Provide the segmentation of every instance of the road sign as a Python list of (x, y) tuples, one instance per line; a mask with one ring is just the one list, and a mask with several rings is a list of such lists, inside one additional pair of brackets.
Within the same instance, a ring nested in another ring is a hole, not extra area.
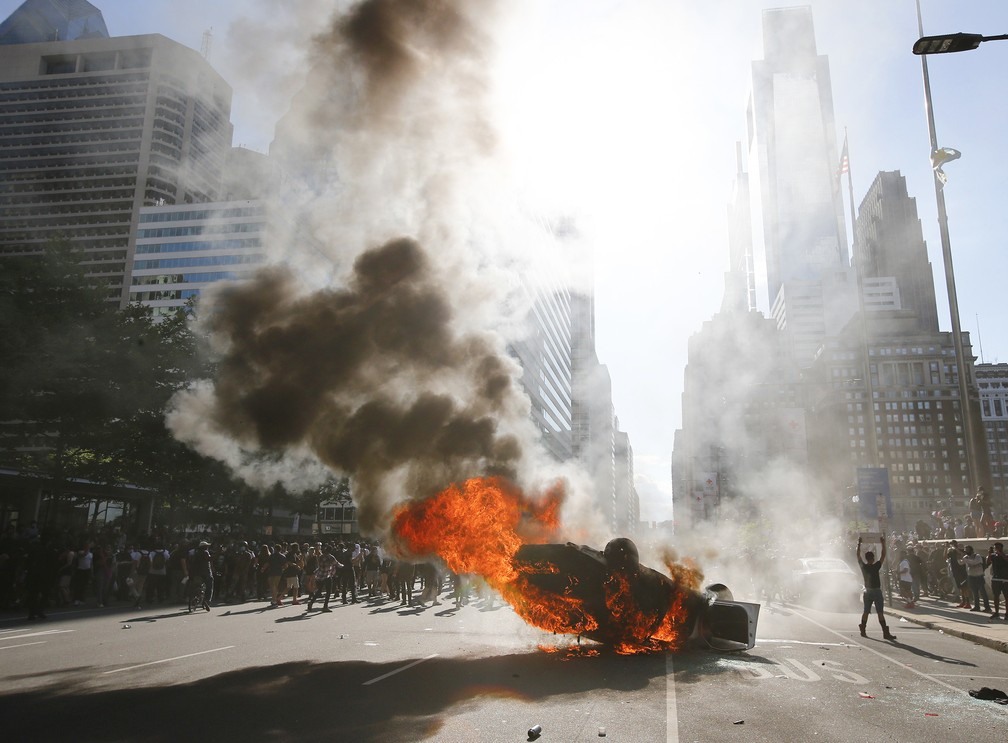
[(893, 514), (889, 478), (889, 472), (887, 468), (880, 468), (858, 467), (857, 472), (857, 484), (861, 517), (868, 519), (890, 518)]

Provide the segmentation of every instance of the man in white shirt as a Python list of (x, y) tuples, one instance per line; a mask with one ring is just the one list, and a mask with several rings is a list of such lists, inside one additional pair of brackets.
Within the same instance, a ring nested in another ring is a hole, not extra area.
[(905, 550), (901, 550), (898, 571), (899, 575), (900, 595), (904, 599), (906, 608), (915, 608), (912, 591), (913, 579), (908, 554)]

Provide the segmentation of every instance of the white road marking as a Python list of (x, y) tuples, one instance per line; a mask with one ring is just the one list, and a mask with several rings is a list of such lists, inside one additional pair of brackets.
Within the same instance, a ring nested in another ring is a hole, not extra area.
[(103, 675), (107, 675), (135, 669), (149, 666), (188, 658), (233, 648), (236, 646), (226, 646), (224, 647), (178, 656), (174, 657), (140, 664), (103, 672)]
[(4, 650), (34, 645), (45, 644), (45, 641), (35, 641), (37, 642), (26, 643), (15, 645), (10, 646), (0, 647), (0, 650)]
[(427, 660), (437, 657), (437, 652), (421, 659), (417, 660), (402, 667), (365, 682), (361, 685), (370, 685), (388, 678), (396, 674), (409, 669)]
[(666, 653), (666, 709), (667, 731), (667, 739), (668, 743), (678, 743), (678, 728), (677, 709), (673, 662), (673, 657), (671, 653)]
[(70, 633), (76, 630), (47, 630), (38, 632), (24, 634), (13, 636), (7, 636), (0, 638), (0, 642), (11, 640), (17, 640), (31, 637), (44, 636), (56, 634)]
[[(963, 692), (959, 689), (944, 682), (933, 676), (918, 670), (868, 646), (851, 640), (847, 643), (853, 646), (860, 647), (902, 668), (958, 694)], [(796, 610), (792, 610), (794, 614), (800, 617), (822, 629), (841, 638), (846, 638), (841, 633), (826, 626), (807, 616)]]
[(971, 674), (933, 674), (937, 676), (956, 678), (983, 679), (987, 679), (1004, 681), (1008, 681), (1008, 677), (990, 676), (979, 676)]
[(764, 643), (772, 643), (800, 645), (808, 645), (824, 647), (824, 646), (833, 647), (843, 647), (849, 645), (849, 643), (835, 643), (815, 642), (779, 639), (767, 639), (759, 638), (758, 642), (761, 644)]

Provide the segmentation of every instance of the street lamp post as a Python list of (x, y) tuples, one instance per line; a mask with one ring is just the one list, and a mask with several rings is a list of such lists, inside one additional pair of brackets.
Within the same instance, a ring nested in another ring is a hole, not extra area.
[[(976, 49), (982, 42), (996, 40), (1008, 40), (1008, 34), (989, 36), (984, 36), (980, 34), (956, 33), (952, 34), (922, 37), (914, 44), (912, 50), (914, 54), (921, 55), (962, 52)], [(918, 20), (920, 20), (920, 11), (918, 2)]]
[[(947, 214), (942, 182), (936, 170), (933, 174), (948, 301), (951, 321), (963, 425), (967, 470), (967, 490), (972, 493), (977, 486), (978, 464), (975, 454), (972, 410), (969, 402), (967, 376), (969, 369), (966, 365), (951, 251)], [(943, 53), (976, 49), (982, 41), (1008, 37), (985, 37), (975, 34), (956, 34), (945, 36), (924, 37), (920, 0), (915, 0), (920, 38), (914, 45), (913, 52), (921, 56), (926, 113), (932, 153), (938, 152), (938, 148), (927, 63), (927, 55), (933, 53)]]

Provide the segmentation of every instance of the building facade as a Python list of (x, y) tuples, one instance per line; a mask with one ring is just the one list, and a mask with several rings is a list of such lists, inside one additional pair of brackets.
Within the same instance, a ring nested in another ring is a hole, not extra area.
[(133, 261), (130, 273), (128, 302), (152, 307), (155, 316), (174, 314), (208, 286), (220, 280), (240, 279), (248, 276), (266, 262), (264, 241), (267, 223), (264, 204), (258, 201), (238, 201), (141, 208)]
[[(123, 306), (130, 300), (129, 280), (141, 210), (145, 206), (207, 202), (218, 199), (224, 160), (231, 143), (231, 88), (198, 53), (160, 35), (107, 38), (100, 33), (104, 25), (91, 22), (87, 35), (73, 40), (16, 42), (23, 33), (0, 45), (0, 183), (0, 254), (29, 254), (45, 250), (50, 243), (64, 243), (79, 251), (91, 281), (106, 288), (109, 299)], [(28, 2), (6, 21), (12, 28), (27, 10)]]
[(986, 436), (987, 451), (990, 464), (992, 507), (997, 515), (1008, 512), (1008, 363), (980, 363), (975, 368), (979, 390), (981, 417)]
[(752, 91), (747, 111), (747, 127), (750, 170), (759, 174), (754, 196), (759, 205), (766, 270), (767, 305), (782, 331), (789, 335), (795, 359), (804, 366), (810, 364), (822, 338), (846, 324), (856, 308), (855, 278), (850, 274), (842, 200), (837, 173), (836, 136), (828, 59), (817, 52), (811, 7), (769, 9), (763, 12), (764, 59), (752, 63)]

